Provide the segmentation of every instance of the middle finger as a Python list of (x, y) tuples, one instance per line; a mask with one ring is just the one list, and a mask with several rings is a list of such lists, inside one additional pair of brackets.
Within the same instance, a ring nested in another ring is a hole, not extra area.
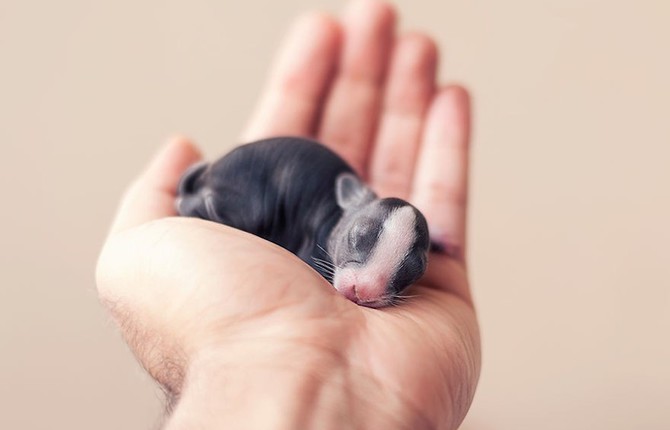
[(412, 176), (419, 146), (426, 112), (435, 90), (435, 80), (437, 64), (437, 49), (434, 42), (429, 37), (419, 34), (408, 34), (399, 39), (395, 47), (389, 75), (380, 125), (370, 163), (370, 183), (381, 197), (391, 196), (407, 199), (411, 190)]
[(355, 0), (350, 6), (345, 15), (345, 38), (340, 71), (336, 79), (324, 112), (319, 133), (319, 139), (332, 148), (348, 161), (359, 174), (366, 176), (365, 166), (377, 124), (389, 54), (392, 45), (395, 22), (395, 14), (393, 8), (386, 3), (373, 0)]

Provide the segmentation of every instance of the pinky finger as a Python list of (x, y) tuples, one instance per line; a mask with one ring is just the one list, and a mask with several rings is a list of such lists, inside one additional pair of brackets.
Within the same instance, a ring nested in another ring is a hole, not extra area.
[(438, 249), (447, 255), (461, 261), (465, 260), (466, 228), (470, 135), (470, 99), (466, 90), (458, 86), (451, 86), (443, 89), (436, 94), (430, 106), (424, 128), (423, 139), (416, 167), (411, 200), (426, 216), (430, 229), (431, 239)]

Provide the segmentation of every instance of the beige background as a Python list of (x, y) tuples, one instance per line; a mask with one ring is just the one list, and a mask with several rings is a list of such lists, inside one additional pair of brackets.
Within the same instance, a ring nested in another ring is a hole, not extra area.
[[(483, 331), (484, 364), (479, 391), (463, 429), (670, 429), (670, 120), (670, 3), (666, 0), (472, 0), (398, 0), (405, 28), (421, 28), (435, 35), (445, 52), (441, 77), (466, 82), (474, 92), (476, 108), (471, 236), (472, 279)], [(120, 193), (167, 135), (179, 130), (196, 138), (212, 157), (232, 146), (255, 100), (278, 38), (296, 13), (314, 6), (337, 12), (342, 2), (297, 0), (215, 1), (0, 1), (0, 178), (2, 186), (0, 325), (0, 429), (154, 429), (161, 409), (160, 394), (137, 366), (96, 302), (93, 278), (94, 262)]]

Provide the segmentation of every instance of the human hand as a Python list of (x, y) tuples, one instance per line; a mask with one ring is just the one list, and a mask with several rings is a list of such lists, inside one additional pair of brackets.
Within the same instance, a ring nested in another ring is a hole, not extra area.
[(288, 428), (456, 428), (469, 407), (478, 377), (480, 356), (477, 323), (470, 297), (465, 264), (465, 225), (469, 107), (467, 95), (460, 87), (435, 88), (436, 49), (428, 37), (416, 34), (394, 37), (394, 13), (387, 4), (359, 0), (350, 6), (342, 29), (339, 22), (317, 13), (300, 19), (282, 49), (264, 96), (244, 135), (244, 141), (275, 135), (315, 136), (346, 158), (382, 196), (393, 195), (407, 199), (424, 212), (433, 232), (437, 231), (448, 251), (443, 255), (431, 254), (426, 275), (407, 292), (414, 295), (397, 307), (376, 310), (359, 307), (338, 295), (329, 284), (291, 253), (249, 234), (203, 220), (173, 217), (176, 186), (182, 172), (201, 156), (186, 139), (175, 139), (163, 150), (127, 192), (99, 261), (97, 273), (99, 291), (135, 354), (151, 375), (179, 400), (169, 429), (216, 422), (243, 428), (271, 428), (286, 424)]

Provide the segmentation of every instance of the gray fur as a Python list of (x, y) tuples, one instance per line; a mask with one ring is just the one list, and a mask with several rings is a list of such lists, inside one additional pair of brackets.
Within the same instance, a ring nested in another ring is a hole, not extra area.
[[(177, 207), (181, 215), (198, 217), (232, 226), (269, 240), (294, 253), (332, 283), (335, 273), (347, 267), (364, 267), (376, 244), (384, 222), (395, 209), (412, 205), (402, 200), (393, 198), (379, 199), (341, 158), (324, 146), (306, 139), (289, 137), (267, 139), (239, 147), (212, 164), (201, 163), (190, 168), (181, 179)], [(385, 297), (392, 299), (420, 277), (425, 270), (429, 241), (425, 217), (415, 208), (416, 222), (410, 235), (414, 239), (411, 246), (403, 251), (404, 259), (398, 267), (388, 267), (388, 285), (384, 285)]]

